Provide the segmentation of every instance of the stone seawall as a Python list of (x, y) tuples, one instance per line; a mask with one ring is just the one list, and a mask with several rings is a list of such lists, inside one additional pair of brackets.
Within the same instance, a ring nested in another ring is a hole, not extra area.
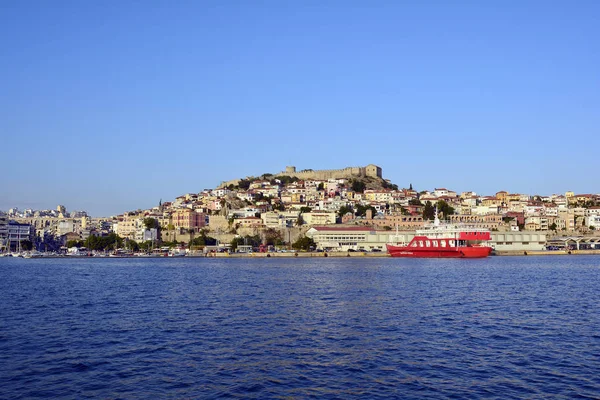
[(274, 253), (263, 253), (256, 252), (252, 253), (210, 253), (206, 255), (206, 257), (227, 258), (320, 258), (326, 258), (333, 257), (331, 258), (364, 257), (389, 257), (389, 254), (385, 253), (348, 252), (331, 252), (327, 253), (313, 252), (296, 252)]
[(600, 250), (551, 250), (553, 251), (545, 250), (540, 251), (496, 251), (493, 255), (500, 256), (557, 256), (580, 255), (600, 255)]

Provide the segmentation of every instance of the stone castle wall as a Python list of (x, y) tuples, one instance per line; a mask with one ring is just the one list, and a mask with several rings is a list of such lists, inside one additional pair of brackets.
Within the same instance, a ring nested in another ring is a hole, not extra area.
[[(302, 171), (298, 172), (294, 166), (287, 166), (285, 170), (273, 176), (289, 176), (304, 180), (317, 180), (338, 179), (358, 177), (367, 177), (382, 178), (382, 169), (374, 164), (370, 164), (365, 167), (349, 167), (341, 169), (326, 170)], [(230, 181), (222, 182), (218, 187), (226, 187), (231, 184), (238, 185), (241, 179), (235, 179)]]
[(274, 175), (277, 176), (282, 176), (284, 175), (298, 178), (304, 180), (312, 179), (315, 180), (321, 180), (360, 177), (377, 177), (382, 178), (382, 171), (380, 167), (371, 164), (365, 167), (349, 167), (341, 169), (327, 170), (302, 171), (297, 172), (295, 167), (291, 166), (286, 167), (286, 170)]

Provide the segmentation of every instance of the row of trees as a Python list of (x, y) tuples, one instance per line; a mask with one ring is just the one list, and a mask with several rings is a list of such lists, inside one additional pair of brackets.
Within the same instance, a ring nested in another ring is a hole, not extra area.
[[(106, 236), (90, 236), (84, 241), (78, 241), (72, 240), (67, 242), (66, 245), (68, 247), (85, 247), (92, 250), (96, 250), (100, 251), (119, 248), (123, 247), (124, 241), (121, 237), (114, 233), (112, 233)], [(133, 241), (129, 241), (135, 243), (136, 246), (138, 244)]]
[(362, 217), (366, 215), (367, 210), (371, 210), (373, 216), (377, 214), (377, 210), (372, 206), (368, 205), (367, 206), (358, 204), (354, 210), (352, 207), (346, 206), (342, 206), (338, 211), (338, 215), (340, 218), (347, 214), (347, 213), (351, 213), (356, 216), (358, 217)]
[[(455, 209), (444, 200), (440, 200), (433, 205), (429, 200), (424, 205), (417, 199), (413, 199), (409, 201), (409, 205), (414, 205), (423, 206), (422, 216), (426, 220), (433, 220), (435, 213), (435, 207), (437, 204), (438, 213), (444, 217), (447, 217), (455, 213)], [(358, 217), (362, 217), (366, 215), (367, 210), (371, 210), (373, 215), (377, 215), (377, 211), (373, 206), (367, 205), (362, 205), (358, 204), (355, 209), (349, 206), (342, 206), (338, 211), (338, 216), (340, 218), (348, 213), (351, 213)], [(408, 214), (408, 212), (405, 208), (401, 208), (402, 214)], [(389, 204), (385, 206), (389, 209)]]
[[(440, 200), (436, 203), (439, 215), (440, 214), (445, 218), (455, 213), (455, 209), (451, 206), (444, 200)], [(435, 206), (429, 201), (427, 201), (423, 209), (423, 219), (428, 220), (433, 220), (435, 213)]]
[[(281, 238), (275, 241), (273, 240), (267, 239), (266, 243), (264, 243), (259, 234), (251, 236), (250, 235), (242, 237), (237, 237), (232, 240), (230, 249), (235, 252), (240, 245), (246, 245), (254, 247), (258, 247), (263, 244), (278, 246), (284, 244)], [(303, 236), (296, 241), (292, 244), (292, 248), (299, 250), (309, 251), (314, 249), (316, 245), (313, 239), (306, 236)]]
[(262, 236), (257, 234), (258, 235), (250, 235), (235, 237), (230, 243), (232, 252), (234, 251), (241, 245), (248, 245), (253, 247), (257, 247), (263, 244), (268, 245), (277, 246), (281, 246), (285, 244), (285, 242), (282, 234), (280, 231), (273, 228), (268, 228), (262, 232)]

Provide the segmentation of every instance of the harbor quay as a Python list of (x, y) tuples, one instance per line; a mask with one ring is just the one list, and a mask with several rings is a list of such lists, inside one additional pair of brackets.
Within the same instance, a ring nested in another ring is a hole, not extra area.
[[(387, 252), (383, 253), (361, 252), (329, 252), (325, 253), (319, 252), (304, 252), (270, 253), (214, 253), (191, 255), (188, 257), (212, 257), (224, 259), (231, 258), (329, 258), (345, 258), (349, 257), (360, 258), (385, 258), (390, 256)], [(600, 255), (600, 250), (554, 250), (524, 251), (494, 251), (491, 256), (565, 256), (588, 255)]]
[[(385, 252), (341, 251), (298, 251), (291, 250), (284, 252), (213, 252), (191, 251), (181, 256), (176, 256), (175, 258), (183, 257), (188, 258), (214, 258), (225, 259), (248, 258), (348, 258), (384, 258), (391, 257), (389, 253)], [(563, 250), (493, 250), (490, 256), (566, 256), (589, 255), (600, 255), (600, 249), (590, 250), (574, 250), (567, 249)], [(165, 255), (127, 254), (106, 256), (82, 255), (71, 255), (56, 254), (52, 255), (40, 255), (32, 257), (24, 257), (37, 259), (52, 258), (72, 259), (93, 258), (109, 259), (118, 258), (135, 259), (137, 260), (147, 258), (174, 258), (171, 256)]]

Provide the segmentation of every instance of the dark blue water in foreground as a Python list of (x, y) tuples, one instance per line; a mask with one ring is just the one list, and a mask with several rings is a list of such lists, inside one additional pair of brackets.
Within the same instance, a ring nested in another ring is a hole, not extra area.
[(565, 398), (600, 398), (600, 256), (566, 256), (562, 257), (497, 257), (481, 260), (331, 259), (74, 259), (0, 259), (0, 398), (308, 398)]

